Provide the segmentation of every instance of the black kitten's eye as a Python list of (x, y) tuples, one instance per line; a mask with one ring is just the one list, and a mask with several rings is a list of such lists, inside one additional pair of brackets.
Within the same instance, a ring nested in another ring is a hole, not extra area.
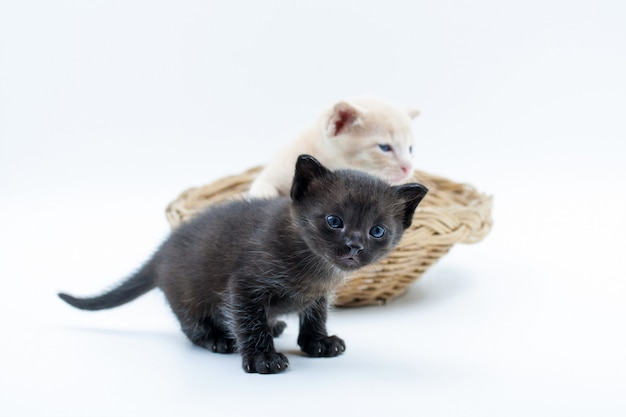
[(343, 227), (343, 223), (342, 219), (337, 216), (332, 215), (328, 215), (326, 218), (328, 225), (333, 228), (341, 228)]
[(385, 229), (384, 227), (379, 225), (374, 225), (370, 230), (369, 234), (375, 238), (379, 238), (383, 237), (385, 233)]
[(379, 148), (384, 152), (388, 152), (392, 151), (392, 146), (388, 144), (378, 144)]

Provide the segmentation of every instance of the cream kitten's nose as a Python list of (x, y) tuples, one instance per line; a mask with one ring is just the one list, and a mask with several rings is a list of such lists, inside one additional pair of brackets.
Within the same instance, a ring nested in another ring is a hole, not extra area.
[(401, 165), (401, 169), (403, 173), (403, 174), (407, 175), (407, 174), (411, 173), (412, 169), (412, 164), (405, 163)]
[(402, 173), (402, 174), (390, 181), (390, 182), (394, 184), (398, 184), (403, 183), (406, 179), (410, 177), (412, 173), (412, 164), (404, 162), (400, 164), (400, 169)]

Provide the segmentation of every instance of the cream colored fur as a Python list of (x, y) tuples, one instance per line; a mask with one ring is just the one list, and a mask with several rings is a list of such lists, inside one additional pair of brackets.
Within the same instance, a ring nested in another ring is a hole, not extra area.
[[(414, 143), (411, 125), (411, 120), (420, 114), (417, 110), (402, 108), (377, 98), (356, 98), (338, 102), (322, 113), (318, 120), (298, 137), (279, 151), (251, 185), (250, 194), (259, 197), (289, 194), (295, 163), (299, 155), (308, 154), (313, 156), (330, 169), (352, 168), (364, 171), (377, 176), (392, 184), (404, 183), (413, 173), (412, 155), (410, 150)], [(385, 152), (379, 145), (389, 145), (391, 150)]]

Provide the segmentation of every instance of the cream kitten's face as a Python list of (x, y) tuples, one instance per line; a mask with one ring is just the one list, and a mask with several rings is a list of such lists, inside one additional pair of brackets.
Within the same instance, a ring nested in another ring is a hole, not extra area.
[(352, 138), (350, 147), (354, 152), (351, 156), (348, 162), (356, 168), (367, 171), (381, 178), (394, 185), (403, 183), (413, 174), (413, 162), (412, 158), (413, 148), (413, 139), (410, 132), (403, 132), (383, 131), (366, 137), (358, 138)]
[(379, 177), (394, 185), (406, 182), (413, 175), (413, 152), (414, 142), (411, 126), (411, 119), (417, 115), (418, 111), (401, 109), (379, 101), (367, 100), (363, 102), (340, 102), (334, 107), (329, 120), (327, 134), (326, 151), (330, 153), (334, 162), (332, 169), (343, 168), (352, 168), (362, 170)]

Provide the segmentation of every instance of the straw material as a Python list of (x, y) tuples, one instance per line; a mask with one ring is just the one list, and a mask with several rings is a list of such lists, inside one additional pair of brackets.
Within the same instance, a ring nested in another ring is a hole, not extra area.
[[(492, 224), (491, 212), (492, 206), (492, 197), (477, 192), (475, 188), (466, 184), (456, 183), (445, 178), (418, 171), (414, 171), (414, 180), (428, 187), (429, 192), (417, 209), (411, 227), (406, 231), (402, 240), (389, 256), (375, 264), (362, 269), (353, 274), (342, 287), (338, 289), (334, 302), (336, 306), (347, 307), (386, 303), (400, 295), (432, 265), (456, 243), (476, 243), (482, 240), (490, 231)], [(186, 190), (175, 200), (169, 204), (166, 210), (166, 215), (172, 229), (208, 206), (225, 201), (244, 197), (251, 183), (263, 167), (256, 167), (237, 175), (228, 176), (203, 186)]]

